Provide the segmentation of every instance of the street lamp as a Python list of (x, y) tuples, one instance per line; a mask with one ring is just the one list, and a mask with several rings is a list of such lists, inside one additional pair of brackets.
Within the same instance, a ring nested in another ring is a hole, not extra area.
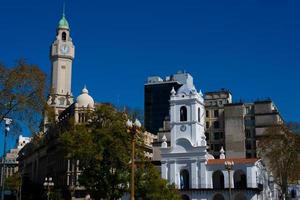
[(1, 200), (4, 200), (4, 196), (5, 182), (6, 170), (5, 172), (6, 156), (6, 138), (10, 129), (9, 125), (12, 123), (12, 119), (6, 118), (4, 118), (5, 123), (4, 144), (3, 154), (2, 163), (2, 171), (1, 180), (2, 184), (1, 193)]
[(54, 182), (52, 181), (52, 177), (46, 177), (45, 180), (44, 184), (43, 182), (44, 187), (47, 191), (47, 200), (51, 199), (50, 198), (50, 195), (51, 187), (54, 187)]
[(228, 172), (229, 187), (228, 199), (231, 200), (231, 177), (230, 173), (233, 168), (234, 164), (234, 162), (232, 161), (225, 161), (225, 168)]
[(134, 174), (135, 160), (134, 162), (135, 156), (135, 136), (138, 132), (141, 127), (141, 124), (139, 120), (137, 118), (134, 123), (130, 120), (128, 119), (126, 123), (127, 128), (127, 132), (130, 133), (131, 133), (131, 145), (132, 149), (131, 156), (131, 181), (130, 186), (131, 190), (130, 195), (130, 200), (134, 200)]

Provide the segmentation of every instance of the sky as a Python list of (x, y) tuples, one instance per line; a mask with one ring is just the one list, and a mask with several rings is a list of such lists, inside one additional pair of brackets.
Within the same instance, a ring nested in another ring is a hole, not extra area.
[[(300, 121), (299, 109), (300, 89), (299, 79), (300, 69), (300, 1), (252, 0), (237, 1), (191, 0), (177, 0), (127, 1), (79, 0), (73, 1), (65, 0), (66, 8), (66, 16), (71, 28), (71, 36), (76, 48), (75, 57), (73, 65), (72, 88), (74, 96), (78, 96), (85, 84), (96, 102), (111, 102), (117, 105), (125, 105), (135, 108), (143, 109), (144, 96), (143, 89), (147, 77), (157, 75), (163, 77), (173, 74), (180, 70), (185, 70), (193, 76), (196, 87), (204, 92), (217, 90), (221, 88), (229, 89), (232, 93), (234, 101), (242, 100), (246, 102), (271, 98), (275, 103), (286, 121)], [(51, 71), (51, 64), (49, 58), (49, 48), (55, 37), (57, 24), (62, 14), (63, 0), (1, 0), (0, 9), (0, 61), (9, 66), (13, 66), (18, 58), (25, 58), (29, 63), (38, 64), (50, 77)]]

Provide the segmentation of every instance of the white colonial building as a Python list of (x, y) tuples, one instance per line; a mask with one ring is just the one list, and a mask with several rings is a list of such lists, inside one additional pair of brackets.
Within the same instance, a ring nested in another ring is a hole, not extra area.
[[(169, 143), (166, 136), (163, 136), (160, 150), (161, 162), (161, 177), (175, 184), (182, 194), (182, 199), (203, 200), (223, 200), (228, 199), (230, 187), (231, 191), (231, 196), (233, 200), (260, 199), (274, 199), (272, 182), (261, 160), (257, 159), (244, 159), (238, 158), (226, 159), (223, 148), (221, 151), (220, 159), (216, 159), (211, 155), (207, 153), (207, 147), (205, 135), (205, 114), (204, 101), (202, 93), (197, 91), (191, 79), (179, 89), (176, 94), (174, 88), (171, 92), (170, 103), (170, 126), (171, 130)], [(230, 161), (235, 163), (230, 173), (225, 168), (225, 161)]]

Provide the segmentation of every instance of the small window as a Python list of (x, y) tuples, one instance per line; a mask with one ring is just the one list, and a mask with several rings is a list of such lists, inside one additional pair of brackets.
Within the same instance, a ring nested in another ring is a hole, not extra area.
[(218, 154), (221, 148), (220, 144), (214, 144), (214, 150), (218, 152)]
[(206, 141), (207, 140), (209, 140), (209, 132), (205, 132)]
[(214, 135), (214, 140), (219, 140), (220, 138), (220, 133), (219, 132), (215, 132)]
[(219, 117), (219, 110), (214, 110), (214, 117)]
[(252, 154), (250, 152), (246, 152), (246, 158), (252, 158)]
[(251, 148), (252, 150), (252, 142), (250, 141), (246, 141), (246, 149), (250, 150)]
[(64, 105), (65, 101), (66, 100), (62, 97), (60, 98), (59, 99), (59, 105)]
[(181, 170), (180, 175), (180, 188), (183, 189), (189, 189), (189, 174), (188, 170), (184, 169), (185, 170)]
[(220, 139), (223, 139), (224, 137), (224, 133), (222, 132), (220, 132)]
[(180, 121), (187, 121), (187, 108), (184, 106), (183, 105), (180, 109)]
[(214, 128), (217, 129), (219, 128), (219, 123), (220, 122), (216, 121), (214, 123)]
[(209, 110), (206, 110), (206, 117), (209, 117)]
[(206, 128), (208, 129), (210, 127), (210, 123), (208, 122), (206, 122)]
[(199, 107), (198, 109), (198, 122), (202, 121), (201, 120), (201, 111)]
[(251, 136), (251, 132), (248, 128), (247, 130), (246, 128), (245, 133), (246, 138), (250, 138)]
[(62, 32), (62, 40), (65, 41), (66, 41), (66, 32)]

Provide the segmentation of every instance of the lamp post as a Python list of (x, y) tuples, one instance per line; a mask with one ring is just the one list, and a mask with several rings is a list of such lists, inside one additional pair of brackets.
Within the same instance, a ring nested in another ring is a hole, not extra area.
[(228, 172), (229, 187), (228, 199), (231, 200), (231, 173), (230, 173), (233, 168), (234, 164), (234, 162), (232, 161), (225, 161), (225, 168)]
[(130, 200), (134, 200), (134, 183), (135, 173), (134, 175), (135, 167), (135, 137), (141, 127), (141, 124), (139, 120), (137, 118), (134, 123), (130, 120), (128, 119), (126, 123), (128, 133), (131, 133), (131, 149), (132, 147), (131, 156), (131, 175), (130, 190), (131, 188), (130, 196)]
[(50, 195), (51, 187), (54, 187), (54, 182), (52, 181), (52, 177), (46, 177), (45, 180), (44, 184), (43, 182), (44, 187), (47, 191), (47, 200), (51, 199), (50, 198)]
[(4, 119), (5, 123), (4, 140), (3, 156), (2, 161), (2, 169), (1, 180), (2, 184), (1, 193), (1, 200), (4, 200), (5, 181), (6, 171), (5, 172), (6, 158), (6, 138), (10, 129), (9, 125), (11, 124), (12, 120), (13, 119), (5, 118)]

